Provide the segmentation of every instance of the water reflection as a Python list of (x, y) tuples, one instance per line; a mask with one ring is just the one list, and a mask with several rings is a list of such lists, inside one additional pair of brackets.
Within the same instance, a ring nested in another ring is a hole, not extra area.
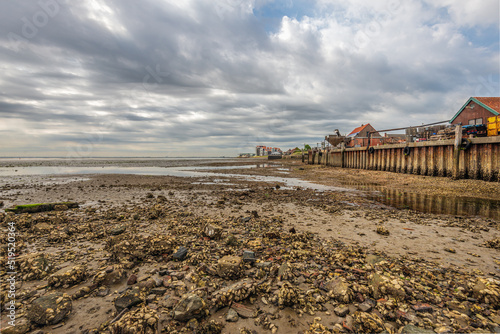
[(370, 190), (366, 196), (371, 199), (382, 203), (386, 205), (401, 209), (409, 209), (426, 213), (466, 216), (480, 216), (500, 220), (500, 200), (482, 199), (470, 197), (450, 197), (438, 194), (423, 194), (399, 191), (400, 190), (388, 189), (383, 187), (365, 184), (356, 186), (364, 190)]

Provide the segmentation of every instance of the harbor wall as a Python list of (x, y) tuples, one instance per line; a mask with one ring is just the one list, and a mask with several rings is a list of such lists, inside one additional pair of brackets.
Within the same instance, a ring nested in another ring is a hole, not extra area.
[(487, 181), (499, 181), (500, 157), (500, 136), (467, 139), (469, 143), (467, 148), (461, 142), (462, 138), (446, 140), (421, 142), (415, 143), (374, 146), (371, 154), (367, 147), (335, 149), (331, 150), (309, 150), (307, 162), (311, 164), (320, 164), (334, 167), (364, 169), (433, 176), (448, 176), (458, 179), (464, 178), (479, 179)]

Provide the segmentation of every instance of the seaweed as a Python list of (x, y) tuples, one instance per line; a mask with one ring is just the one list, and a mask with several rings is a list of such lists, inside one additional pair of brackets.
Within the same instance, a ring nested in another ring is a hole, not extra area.
[(17, 214), (20, 213), (34, 213), (41, 212), (50, 211), (54, 210), (56, 206), (61, 206), (65, 205), (69, 208), (78, 208), (79, 204), (75, 202), (61, 202), (57, 203), (40, 203), (32, 204), (18, 205), (12, 208), (6, 208), (5, 211), (8, 212), (13, 212)]

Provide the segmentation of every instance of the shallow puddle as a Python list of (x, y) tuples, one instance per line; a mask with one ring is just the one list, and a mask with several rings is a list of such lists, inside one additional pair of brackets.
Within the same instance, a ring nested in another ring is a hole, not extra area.
[(452, 197), (436, 194), (431, 195), (399, 191), (400, 190), (388, 189), (383, 187), (370, 184), (351, 184), (356, 188), (367, 191), (366, 196), (371, 199), (399, 209), (409, 209), (426, 213), (441, 214), (461, 216), (480, 216), (500, 220), (500, 200), (482, 199), (471, 197)]

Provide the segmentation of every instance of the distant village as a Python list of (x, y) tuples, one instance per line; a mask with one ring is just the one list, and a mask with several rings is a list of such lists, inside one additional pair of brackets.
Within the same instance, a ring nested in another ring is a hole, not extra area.
[(282, 151), (280, 148), (276, 147), (269, 147), (261, 145), (255, 147), (255, 153), (240, 153), (239, 156), (241, 158), (246, 158), (260, 156), (260, 157), (275, 156), (291, 155), (296, 152), (300, 153), (303, 151), (298, 148), (297, 147), (286, 151)]

